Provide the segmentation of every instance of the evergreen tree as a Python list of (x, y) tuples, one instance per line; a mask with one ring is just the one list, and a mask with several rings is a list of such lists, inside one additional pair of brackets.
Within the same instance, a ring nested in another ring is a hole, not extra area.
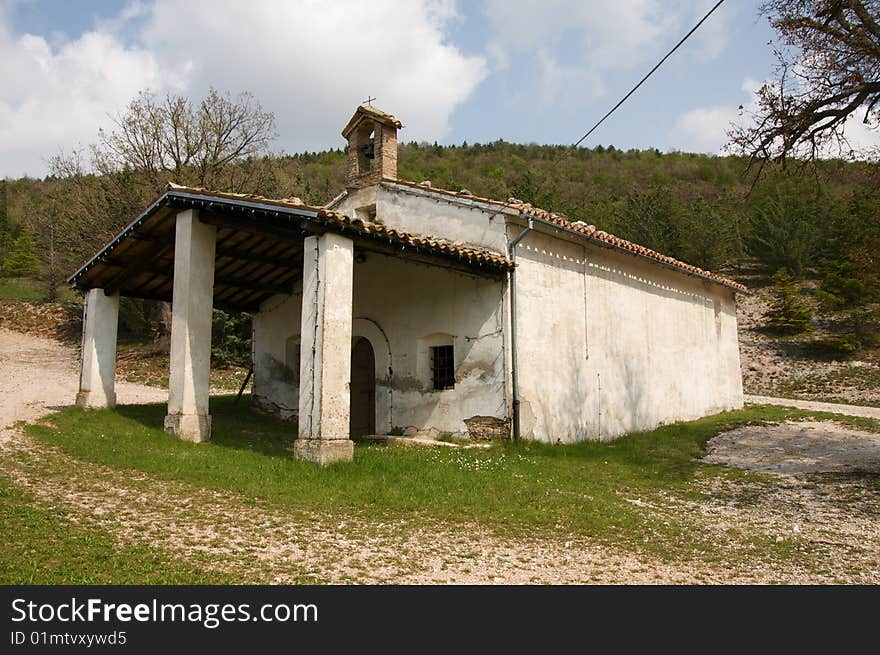
[(619, 236), (644, 246), (674, 257), (681, 257), (678, 247), (682, 208), (676, 201), (669, 186), (655, 186), (643, 191), (637, 191), (630, 194), (623, 205), (617, 208), (612, 219), (611, 231)]
[(798, 296), (798, 291), (793, 279), (787, 270), (783, 268), (777, 271), (773, 276), (774, 286), (773, 297), (770, 310), (766, 314), (767, 320), (766, 329), (777, 334), (786, 335), (794, 335), (806, 332), (812, 329), (810, 321), (812, 316), (809, 308)]
[(794, 178), (782, 179), (766, 185), (757, 192), (751, 203), (752, 216), (750, 237), (748, 241), (748, 250), (771, 271), (785, 268), (793, 277), (802, 278), (816, 258), (821, 246), (825, 228), (833, 220), (834, 202), (822, 188), (808, 187), (806, 183)]
[(5, 259), (3, 267), (3, 273), (8, 276), (22, 277), (31, 275), (37, 272), (39, 265), (39, 259), (34, 241), (28, 232), (22, 232), (20, 236), (13, 242), (11, 249), (8, 255)]
[(709, 270), (714, 270), (724, 265), (733, 263), (736, 257), (742, 255), (742, 247), (738, 215), (731, 211), (726, 211), (717, 203), (713, 203), (698, 197), (688, 210), (681, 212), (681, 222), (678, 229), (677, 255), (687, 262)]

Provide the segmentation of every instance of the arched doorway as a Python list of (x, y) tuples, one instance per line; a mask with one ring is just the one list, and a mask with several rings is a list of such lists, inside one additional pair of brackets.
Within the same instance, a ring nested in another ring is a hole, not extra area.
[(352, 349), (351, 364), (350, 405), (350, 437), (356, 437), (375, 433), (375, 391), (376, 387), (375, 366), (375, 359), (372, 345), (368, 339), (360, 337), (355, 340)]

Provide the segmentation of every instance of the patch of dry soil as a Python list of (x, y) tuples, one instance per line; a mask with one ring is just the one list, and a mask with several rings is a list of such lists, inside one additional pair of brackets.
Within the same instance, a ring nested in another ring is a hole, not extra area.
[[(705, 503), (686, 503), (691, 509), (707, 515), (706, 529), (720, 538), (730, 530), (742, 530), (774, 540), (789, 551), (811, 552), (816, 559), (810, 581), (851, 582), (876, 585), (880, 579), (880, 434), (855, 429), (830, 421), (800, 421), (776, 425), (748, 426), (718, 435), (711, 440), (705, 462), (731, 466), (763, 474), (759, 480), (698, 475), (698, 483), (705, 492)], [(850, 572), (844, 573), (838, 566), (842, 560), (848, 561)]]
[(853, 429), (830, 421), (809, 421), (793, 422), (789, 421), (778, 425), (747, 426), (718, 435), (708, 442), (709, 451), (703, 462), (721, 464), (764, 473), (801, 474), (828, 473), (880, 473), (880, 434)]

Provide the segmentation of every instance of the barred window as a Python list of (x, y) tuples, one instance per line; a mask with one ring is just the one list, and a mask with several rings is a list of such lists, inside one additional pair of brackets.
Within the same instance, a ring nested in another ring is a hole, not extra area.
[(435, 390), (442, 390), (454, 388), (454, 351), (452, 345), (431, 347), (432, 359), (433, 382)]

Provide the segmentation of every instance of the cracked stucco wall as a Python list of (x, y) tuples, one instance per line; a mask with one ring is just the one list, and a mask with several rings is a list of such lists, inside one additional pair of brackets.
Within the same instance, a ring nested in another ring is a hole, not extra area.
[[(382, 435), (396, 427), (419, 433), (466, 432), (465, 419), (479, 414), (507, 418), (508, 408), (504, 361), (503, 306), (503, 281), (472, 276), (368, 252), (354, 267), (353, 337), (367, 337), (373, 348), (376, 366), (376, 431)], [(298, 343), (302, 292), (299, 287), (291, 297), (277, 296), (265, 302), (261, 312), (254, 316), (255, 357), (254, 398), (258, 405), (285, 418), (297, 418), (298, 390), (290, 362), (288, 343)], [(448, 343), (454, 345), (455, 389), (439, 391), (433, 390), (429, 347)]]
[(743, 406), (734, 295), (732, 291), (607, 249), (533, 232), (521, 242), (517, 252), (518, 344), (522, 435), (551, 443), (610, 437)]

